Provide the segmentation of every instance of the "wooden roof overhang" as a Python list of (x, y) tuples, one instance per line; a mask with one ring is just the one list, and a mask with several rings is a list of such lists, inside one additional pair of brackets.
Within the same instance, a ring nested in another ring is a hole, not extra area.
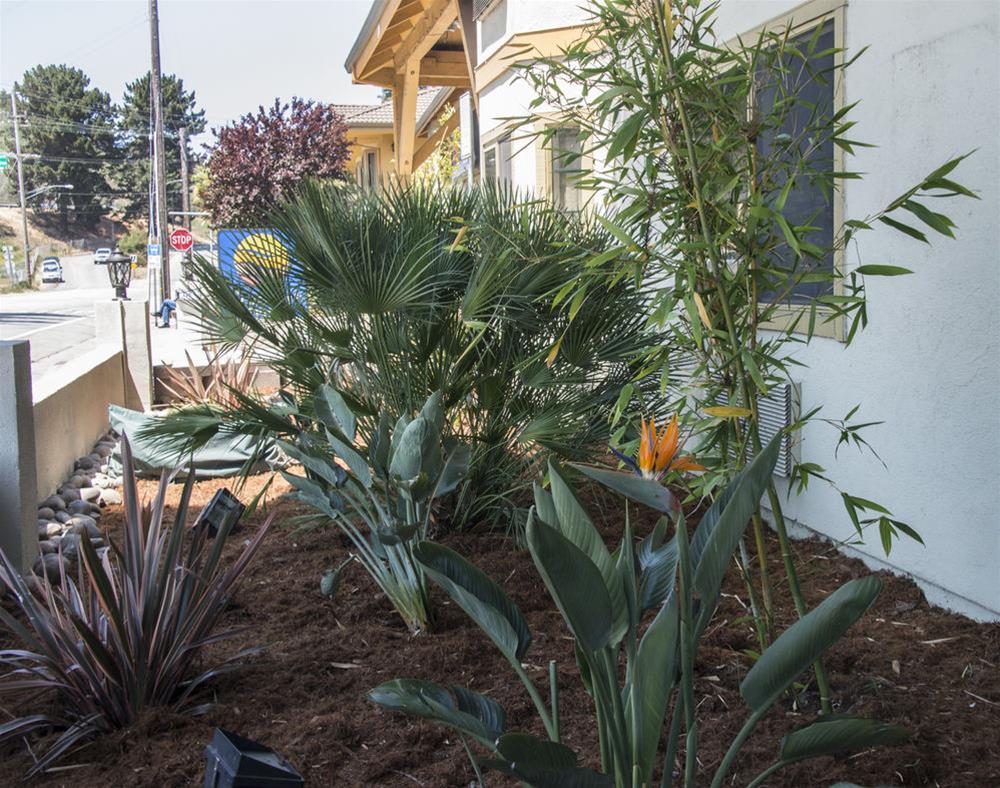
[(376, 0), (345, 64), (355, 83), (381, 86), (392, 89), (396, 170), (399, 175), (408, 176), (415, 166), (414, 151), (416, 140), (416, 97), (420, 87), (431, 86), (472, 90), (473, 72), (470, 56), (475, 29), (468, 4), (455, 0)]

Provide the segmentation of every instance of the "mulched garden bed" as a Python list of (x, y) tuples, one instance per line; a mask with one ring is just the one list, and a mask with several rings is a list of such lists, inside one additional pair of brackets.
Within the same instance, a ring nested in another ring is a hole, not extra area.
[[(487, 638), (434, 588), (439, 614), (436, 633), (412, 637), (360, 567), (353, 565), (333, 602), (319, 594), (319, 577), (347, 556), (346, 542), (335, 529), (298, 533), (277, 526), (268, 537), (235, 596), (226, 623), (247, 631), (217, 648), (227, 654), (241, 646), (267, 644), (267, 649), (240, 671), (218, 679), (210, 689), (218, 705), (206, 716), (194, 718), (154, 710), (131, 730), (92, 743), (59, 764), (60, 768), (35, 782), (46, 786), (200, 786), (204, 772), (204, 749), (217, 725), (273, 746), (304, 774), (308, 786), (468, 786), (473, 775), (459, 740), (445, 728), (384, 710), (364, 699), (365, 691), (388, 679), (405, 676), (465, 684), (500, 701), (508, 712), (508, 727), (543, 733), (521, 684)], [(864, 785), (1000, 786), (1000, 625), (985, 625), (929, 607), (913, 582), (883, 573), (884, 590), (876, 604), (825, 659), (839, 711), (903, 724), (915, 732), (912, 743), (893, 749), (811, 761), (778, 773), (767, 786), (822, 786), (845, 780)], [(441, 540), (470, 558), (502, 585), (523, 609), (535, 638), (526, 658), (532, 678), (545, 689), (548, 659), (559, 661), (563, 739), (587, 765), (597, 766), (598, 748), (590, 700), (579, 684), (571, 640), (527, 554), (497, 535), (462, 534)], [(737, 688), (752, 662), (743, 652), (757, 645), (743, 605), (745, 590), (736, 572), (729, 572), (720, 608), (698, 655), (697, 696), (702, 780), (706, 783), (747, 714)], [(869, 571), (816, 539), (796, 542), (807, 600), (813, 606), (844, 581)], [(799, 713), (784, 703), (768, 714), (744, 749), (729, 785), (744, 785), (773, 761), (781, 734), (812, 718), (812, 708)], [(613, 499), (596, 494), (591, 510), (612, 546), (619, 540), (621, 517)], [(280, 496), (289, 489), (279, 478), (269, 490), (270, 508), (280, 523), (305, 510)], [(1, 752), (0, 782), (11, 785), (30, 763), (27, 753)], [(192, 507), (196, 513), (222, 482), (199, 482)], [(779, 589), (777, 614), (779, 629), (794, 621), (794, 610)], [(121, 522), (120, 506), (106, 509), (100, 525), (114, 534)], [(254, 477), (240, 496), (247, 501), (267, 479)], [(782, 577), (774, 541), (769, 544), (774, 577)], [(142, 482), (143, 495), (151, 495), (156, 484)], [(803, 699), (815, 705), (815, 695), (806, 688)], [(177, 500), (181, 486), (174, 485), (169, 500)], [(491, 786), (508, 783), (486, 776)]]

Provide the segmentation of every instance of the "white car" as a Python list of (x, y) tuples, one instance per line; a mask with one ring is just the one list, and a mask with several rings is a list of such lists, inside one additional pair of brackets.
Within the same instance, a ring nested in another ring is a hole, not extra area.
[(52, 282), (63, 282), (63, 272), (60, 260), (56, 257), (47, 257), (42, 262), (42, 270), (41, 279), (43, 283)]
[(110, 248), (97, 248), (94, 253), (94, 263), (99, 264), (106, 263), (111, 255), (112, 252)]

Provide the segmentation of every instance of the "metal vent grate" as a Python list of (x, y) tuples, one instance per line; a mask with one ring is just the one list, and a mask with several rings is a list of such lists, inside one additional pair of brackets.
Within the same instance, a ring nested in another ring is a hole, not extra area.
[(477, 20), (489, 12), (495, 6), (501, 1), (499, 0), (473, 0), (473, 19)]
[[(760, 435), (762, 443), (766, 445), (784, 428), (793, 423), (799, 418), (800, 408), (800, 387), (798, 383), (790, 382), (773, 387), (766, 397), (761, 397), (758, 403)], [(782, 440), (781, 450), (774, 471), (775, 475), (787, 478), (791, 476), (792, 470), (798, 459), (798, 442), (793, 440), (793, 436), (786, 434)], [(693, 385), (693, 375), (698, 363), (692, 359), (676, 360), (671, 375), (670, 388), (678, 392)]]

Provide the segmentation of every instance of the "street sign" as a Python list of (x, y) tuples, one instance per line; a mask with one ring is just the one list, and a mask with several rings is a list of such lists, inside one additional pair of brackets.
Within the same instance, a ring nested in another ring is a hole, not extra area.
[(171, 248), (180, 252), (187, 252), (192, 248), (194, 241), (192, 234), (187, 230), (183, 228), (178, 228), (171, 233), (169, 238)]
[(160, 257), (160, 244), (147, 244), (147, 257)]
[(7, 169), (9, 165), (10, 158), (8, 154), (0, 154), (0, 169)]

